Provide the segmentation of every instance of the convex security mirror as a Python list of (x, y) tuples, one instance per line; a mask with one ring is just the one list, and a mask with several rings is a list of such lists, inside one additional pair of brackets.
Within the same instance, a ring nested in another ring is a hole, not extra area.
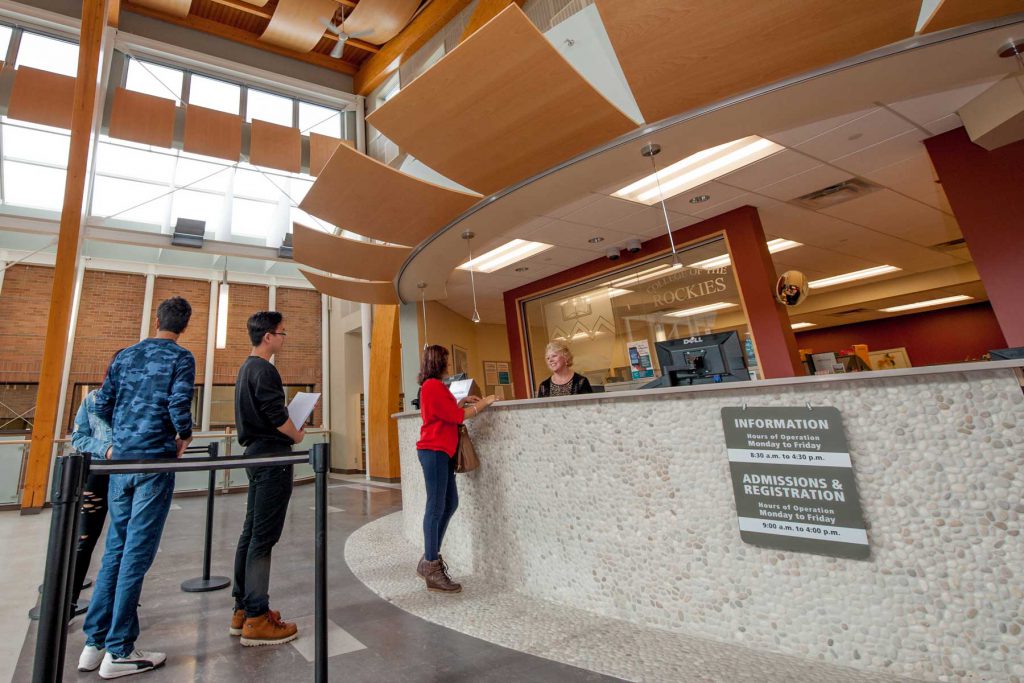
[(777, 281), (775, 294), (778, 301), (787, 306), (794, 307), (799, 305), (804, 302), (809, 294), (809, 287), (807, 279), (803, 273), (798, 271), (787, 271), (780, 276)]

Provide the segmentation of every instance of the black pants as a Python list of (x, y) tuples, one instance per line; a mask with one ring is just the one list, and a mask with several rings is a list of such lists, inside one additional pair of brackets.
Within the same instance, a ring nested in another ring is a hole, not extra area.
[(90, 474), (84, 486), (78, 528), (75, 571), (72, 588), (72, 602), (77, 603), (89, 568), (93, 551), (102, 532), (107, 515), (109, 476), (104, 474)]
[[(235, 558), (233, 595), (236, 609), (244, 609), (246, 617), (257, 617), (269, 610), (269, 585), (272, 549), (281, 536), (292, 491), (293, 479), (293, 465), (252, 468), (245, 468), (249, 482), (246, 515)], [(290, 451), (290, 447), (277, 442), (253, 444), (246, 448), (245, 456), (253, 456)]]

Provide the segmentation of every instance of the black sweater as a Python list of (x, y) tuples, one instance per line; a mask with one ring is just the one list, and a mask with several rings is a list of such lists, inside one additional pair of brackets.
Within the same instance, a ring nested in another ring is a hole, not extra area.
[(273, 364), (257, 356), (249, 356), (243, 363), (239, 371), (235, 387), (235, 421), (240, 445), (247, 446), (256, 443), (277, 442), (288, 445), (292, 444), (291, 438), (280, 432), (277, 427), (284, 425), (289, 418), (285, 402), (285, 395), (280, 374)]

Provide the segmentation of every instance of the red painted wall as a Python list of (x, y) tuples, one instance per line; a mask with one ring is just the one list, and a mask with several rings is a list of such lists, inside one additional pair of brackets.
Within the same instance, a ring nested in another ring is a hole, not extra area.
[(990, 303), (984, 302), (935, 311), (912, 314), (872, 321), (797, 333), (797, 344), (800, 349), (811, 349), (815, 352), (837, 351), (858, 343), (866, 343), (871, 351), (900, 347), (906, 347), (911, 363), (915, 366), (960, 362), (969, 359), (977, 359), (988, 350), (1008, 347)]

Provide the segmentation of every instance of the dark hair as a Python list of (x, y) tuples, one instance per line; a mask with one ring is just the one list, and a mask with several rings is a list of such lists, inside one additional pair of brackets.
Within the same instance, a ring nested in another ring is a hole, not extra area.
[(275, 311), (260, 311), (250, 316), (247, 322), (247, 328), (249, 337), (251, 342), (254, 347), (259, 346), (267, 333), (273, 333), (281, 323), (283, 319), (282, 313)]
[(105, 381), (107, 377), (114, 362), (119, 354), (127, 348), (127, 347), (116, 350), (111, 357), (107, 367), (104, 373), (103, 381)]
[(177, 334), (182, 333), (188, 326), (192, 312), (192, 308), (188, 301), (181, 297), (172, 297), (162, 302), (159, 306), (157, 312), (158, 330), (171, 332)]
[(438, 345), (430, 345), (425, 349), (423, 353), (420, 372), (418, 378), (418, 384), (422, 385), (427, 379), (441, 379), (447, 367), (449, 354), (448, 348)]

